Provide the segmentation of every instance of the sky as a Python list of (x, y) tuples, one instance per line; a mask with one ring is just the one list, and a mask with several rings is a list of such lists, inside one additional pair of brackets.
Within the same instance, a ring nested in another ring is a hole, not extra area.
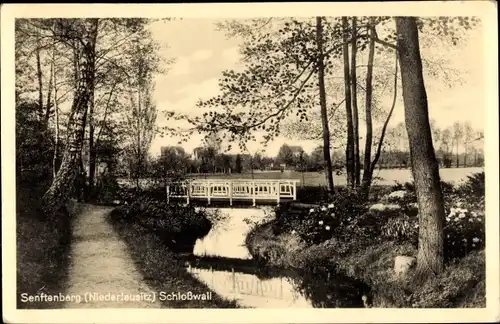
[[(215, 27), (216, 20), (200, 19), (185, 19), (165, 22), (156, 22), (151, 27), (153, 36), (162, 46), (161, 55), (175, 59), (175, 63), (170, 65), (168, 73), (157, 76), (154, 97), (159, 111), (157, 125), (161, 126), (166, 123), (161, 111), (172, 110), (184, 113), (194, 112), (196, 102), (200, 99), (207, 99), (218, 94), (218, 80), (223, 70), (237, 68), (240, 57), (238, 51), (239, 39), (229, 38)], [(484, 129), (484, 112), (483, 89), (484, 69), (482, 65), (483, 59), (483, 42), (481, 27), (469, 32), (465, 45), (449, 48), (437, 47), (430, 43), (421, 44), (422, 56), (447, 57), (452, 68), (460, 72), (463, 83), (456, 83), (450, 88), (431, 78), (425, 80), (429, 106), (429, 115), (441, 127), (448, 127), (456, 121), (464, 122), (469, 121), (474, 129)], [(274, 157), (283, 143), (302, 146), (306, 152), (310, 152), (320, 143), (311, 141), (301, 141), (279, 137), (273, 141), (263, 153)], [(153, 139), (150, 151), (153, 155), (159, 154), (162, 146), (177, 145), (178, 139), (158, 136)], [(391, 122), (394, 125), (404, 120), (404, 110), (400, 93)], [(201, 144), (201, 136), (194, 136), (186, 143), (182, 145), (188, 153)], [(252, 153), (263, 150), (258, 142), (248, 144), (249, 151)], [(383, 99), (384, 103), (392, 100), (390, 91), (388, 97)]]

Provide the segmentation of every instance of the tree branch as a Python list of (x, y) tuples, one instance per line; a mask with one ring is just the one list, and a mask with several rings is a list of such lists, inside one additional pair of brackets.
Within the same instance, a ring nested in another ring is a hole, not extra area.
[(389, 122), (395, 107), (397, 96), (397, 92), (398, 70), (398, 55), (396, 51), (395, 58), (395, 62), (394, 85), (394, 92), (392, 105), (386, 120), (381, 131), (381, 134), (377, 148), (377, 151), (373, 161), (372, 162), (370, 168), (372, 174), (379, 159), (381, 154), (381, 151), (385, 135), (387, 128)]
[(373, 37), (374, 41), (383, 45), (391, 48), (395, 50), (397, 50), (398, 49), (396, 45), (385, 41), (380, 39), (379, 40), (378, 34), (375, 28), (374, 29), (374, 34), (370, 37)]

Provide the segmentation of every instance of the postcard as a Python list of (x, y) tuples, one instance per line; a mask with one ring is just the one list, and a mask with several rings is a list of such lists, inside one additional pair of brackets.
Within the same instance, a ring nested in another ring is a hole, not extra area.
[(499, 320), (498, 117), (498, 68), (496, 4), (488, 1), (316, 3), (29, 4), (2, 6), (2, 192), (3, 318), (6, 323), (298, 323), (486, 322)]

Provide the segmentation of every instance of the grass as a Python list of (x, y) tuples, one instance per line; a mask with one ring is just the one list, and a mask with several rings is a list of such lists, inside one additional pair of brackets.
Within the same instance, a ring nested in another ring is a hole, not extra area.
[(75, 211), (72, 206), (66, 210), (61, 210), (53, 220), (46, 219), (40, 211), (39, 205), (42, 189), (34, 186), (24, 187), (18, 185), (17, 190), (16, 244), (17, 258), (17, 308), (26, 309), (36, 309), (61, 308), (62, 303), (56, 302), (40, 302), (26, 303), (21, 301), (22, 294), (36, 295), (42, 292), (48, 294), (59, 294), (64, 288), (69, 262), (70, 217)]
[[(287, 171), (283, 172), (277, 171), (255, 171), (253, 175), (254, 179), (280, 179), (287, 180), (292, 179), (299, 180), (298, 186), (314, 186), (326, 186), (326, 181), (324, 172), (305, 172)], [(411, 179), (411, 169), (383, 169), (381, 170), (375, 170), (374, 175), (376, 178), (374, 185), (394, 185), (396, 182), (403, 183)], [(467, 175), (479, 172), (483, 169), (482, 168), (446, 168), (440, 169), (440, 174), (443, 181), (450, 182), (459, 182), (466, 179)], [(220, 179), (252, 179), (252, 174), (247, 172), (239, 174), (212, 174), (202, 175), (192, 174), (189, 176), (195, 178)], [(345, 174), (334, 174), (334, 184), (341, 186), (346, 186), (346, 178)]]
[[(191, 292), (194, 294), (205, 293), (211, 290), (204, 284), (188, 273), (182, 256), (175, 254), (162, 242), (160, 238), (143, 227), (135, 223), (126, 223), (122, 221), (113, 213), (109, 215), (111, 224), (126, 243), (133, 259), (138, 269), (143, 276), (146, 283), (156, 291), (186, 293)], [(236, 302), (227, 300), (212, 292), (213, 300), (168, 300), (160, 301), (165, 308), (238, 308)]]
[[(275, 180), (279, 179), (288, 180), (292, 179), (299, 180), (297, 187), (326, 187), (326, 181), (324, 172), (306, 172), (286, 171), (282, 172), (278, 171), (254, 171), (253, 176), (251, 172), (226, 174), (189, 174), (189, 178), (210, 179), (253, 179), (269, 179)], [(376, 169), (374, 173), (374, 185), (386, 186), (398, 183), (403, 183), (411, 180), (411, 169)], [(457, 183), (463, 180), (469, 175), (477, 172), (481, 172), (485, 168), (477, 167), (471, 167), (469, 168), (444, 168), (440, 169), (441, 180), (448, 182), (452, 182)], [(338, 186), (346, 186), (346, 174), (334, 174), (334, 183)], [(126, 179), (121, 179), (120, 182), (127, 183), (130, 181)]]
[(416, 256), (416, 249), (409, 244), (396, 243), (391, 241), (378, 243), (360, 251), (344, 255), (339, 255), (334, 244), (329, 244), (329, 241), (316, 245), (308, 246), (291, 234), (273, 235), (270, 222), (256, 226), (251, 230), (246, 239), (246, 244), (254, 258), (265, 260), (267, 265), (296, 269), (306, 269), (313, 264), (329, 265), (335, 268), (340, 274), (352, 279), (362, 281), (370, 287), (370, 307), (410, 307), (433, 308), (460, 307), (485, 307), (485, 258), (484, 251), (474, 251), (456, 263), (447, 264), (444, 272), (436, 277), (423, 281), (416, 278), (411, 270), (404, 278), (396, 278), (392, 270), (395, 257), (399, 255)]

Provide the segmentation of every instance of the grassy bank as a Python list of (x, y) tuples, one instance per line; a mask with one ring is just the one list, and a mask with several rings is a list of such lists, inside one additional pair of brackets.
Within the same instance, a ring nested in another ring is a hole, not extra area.
[(22, 294), (33, 296), (41, 293), (50, 294), (64, 293), (64, 288), (69, 262), (68, 258), (70, 245), (71, 223), (71, 215), (76, 212), (75, 208), (71, 205), (59, 211), (52, 219), (48, 219), (41, 211), (40, 204), (40, 199), (44, 189), (33, 186), (18, 186), (17, 195), (16, 234), (17, 268), (17, 307), (23, 309), (35, 309), (60, 308), (63, 304), (56, 302), (22, 302)]
[[(143, 276), (146, 283), (157, 292), (177, 292), (184, 293), (191, 292), (195, 294), (210, 292), (210, 289), (187, 272), (184, 262), (181, 256), (171, 251), (157, 235), (136, 223), (125, 222), (115, 213), (110, 213), (110, 220), (118, 234), (123, 238), (127, 245), (134, 261), (138, 269)], [(183, 300), (161, 301), (162, 305), (167, 308), (236, 308), (238, 307), (234, 301), (229, 301), (212, 292), (212, 300)]]
[(314, 265), (331, 268), (332, 272), (337, 272), (352, 279), (361, 281), (370, 287), (369, 298), (370, 307), (423, 307), (427, 308), (440, 307), (485, 307), (485, 250), (472, 252), (457, 262), (447, 264), (444, 272), (440, 275), (424, 282), (412, 277), (412, 272), (401, 278), (396, 277), (393, 270), (394, 258), (399, 255), (416, 256), (416, 248), (410, 244), (391, 241), (375, 243), (367, 248), (347, 253), (339, 249), (338, 243), (333, 239), (317, 244), (309, 245), (305, 243), (296, 235), (289, 233), (275, 235), (272, 230), (273, 222), (257, 225), (251, 230), (246, 239), (246, 244), (250, 252), (255, 258), (268, 265), (294, 269), (306, 270)]

